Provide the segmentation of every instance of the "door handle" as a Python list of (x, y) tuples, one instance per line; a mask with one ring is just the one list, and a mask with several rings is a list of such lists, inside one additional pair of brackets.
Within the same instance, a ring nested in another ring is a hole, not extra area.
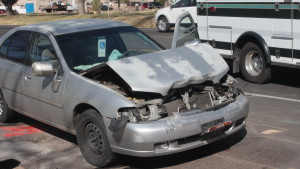
[(28, 75), (25, 75), (25, 80), (29, 80), (33, 78), (32, 77)]

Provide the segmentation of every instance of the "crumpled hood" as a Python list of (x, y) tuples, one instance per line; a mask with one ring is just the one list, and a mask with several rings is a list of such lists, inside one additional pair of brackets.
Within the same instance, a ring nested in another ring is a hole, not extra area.
[(180, 88), (192, 84), (198, 84), (207, 81), (212, 81), (216, 83), (226, 74), (229, 69), (227, 64), (221, 56), (209, 44), (203, 43), (201, 44), (191, 45), (178, 48), (135, 56), (113, 61), (107, 62), (108, 65), (131, 87), (132, 91), (159, 93), (165, 96), (171, 88)]

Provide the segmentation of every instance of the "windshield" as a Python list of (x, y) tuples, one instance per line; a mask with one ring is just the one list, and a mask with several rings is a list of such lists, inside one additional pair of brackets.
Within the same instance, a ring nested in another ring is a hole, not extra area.
[(66, 60), (71, 68), (72, 69), (77, 72), (81, 72), (94, 67), (102, 63), (123, 58), (147, 53), (162, 50), (163, 48), (158, 44), (137, 29), (133, 27), (119, 27), (115, 28), (96, 30), (63, 35), (58, 36), (57, 39)]

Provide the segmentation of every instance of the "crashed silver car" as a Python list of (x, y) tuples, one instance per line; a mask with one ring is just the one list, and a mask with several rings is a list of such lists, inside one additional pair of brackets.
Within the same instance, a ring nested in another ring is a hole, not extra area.
[(202, 146), (230, 135), (245, 127), (245, 123), (248, 113), (248, 101), (242, 92), (233, 86), (234, 79), (226, 74), (228, 70), (228, 66), (222, 58), (209, 44), (201, 43), (190, 15), (185, 13), (179, 17), (175, 28), (172, 49), (166, 50), (159, 44), (137, 29), (127, 24), (118, 21), (87, 19), (57, 21), (17, 27), (3, 36), (0, 41), (0, 77), (1, 81), (0, 92), (0, 122), (6, 122), (13, 118), (14, 112), (20, 113), (76, 135), (81, 152), (88, 162), (99, 167), (111, 164), (115, 159), (115, 153), (144, 157), (157, 156), (180, 152)]

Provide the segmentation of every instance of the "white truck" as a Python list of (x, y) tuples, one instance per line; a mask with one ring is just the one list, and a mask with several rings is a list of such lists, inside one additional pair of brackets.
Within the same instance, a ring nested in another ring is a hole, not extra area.
[(222, 56), (233, 60), (233, 73), (240, 72), (246, 80), (255, 83), (264, 83), (271, 79), (271, 69), (272, 65), (276, 65), (300, 68), (300, 0), (197, 0), (197, 7), (198, 31), (202, 42), (209, 42)]

